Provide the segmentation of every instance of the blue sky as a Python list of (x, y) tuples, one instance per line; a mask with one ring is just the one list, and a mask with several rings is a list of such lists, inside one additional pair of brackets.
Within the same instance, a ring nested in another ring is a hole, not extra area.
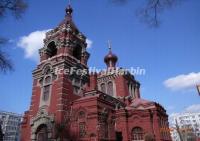
[[(141, 83), (141, 94), (143, 98), (156, 101), (164, 106), (169, 114), (176, 112), (182, 112), (188, 110), (200, 110), (200, 99), (195, 88), (195, 83), (200, 83), (200, 67), (199, 63), (200, 41), (200, 8), (200, 0), (189, 0), (166, 11), (160, 15), (162, 23), (158, 29), (150, 28), (146, 25), (140, 22), (135, 13), (135, 11), (144, 4), (139, 0), (132, 1), (122, 6), (109, 3), (108, 0), (74, 0), (72, 3), (74, 11), (73, 16), (75, 22), (78, 27), (87, 37), (92, 43), (91, 48), (87, 49), (91, 54), (89, 65), (101, 68), (105, 66), (103, 59), (108, 51), (107, 46), (107, 40), (111, 40), (112, 44), (113, 52), (118, 55), (119, 60), (118, 65), (126, 68), (135, 67), (146, 68), (146, 76), (135, 76)], [(52, 29), (58, 25), (64, 17), (67, 0), (28, 0), (29, 7), (22, 19), (16, 21), (13, 17), (8, 16), (7, 18), (1, 19), (0, 24), (1, 29), (0, 35), (11, 40), (4, 48), (10, 56), (15, 66), (15, 71), (7, 74), (0, 74), (0, 109), (13, 112), (22, 113), (29, 108), (32, 91), (32, 70), (36, 67), (37, 63), (36, 59), (37, 51), (32, 48), (41, 44), (41, 40), (38, 40), (44, 30)], [(30, 51), (28, 56), (26, 51)]]

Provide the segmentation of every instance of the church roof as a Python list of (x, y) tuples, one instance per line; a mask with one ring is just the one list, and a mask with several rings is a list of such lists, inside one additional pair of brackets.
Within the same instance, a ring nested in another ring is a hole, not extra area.
[(61, 22), (59, 25), (60, 26), (67, 25), (65, 26), (70, 25), (71, 27), (72, 28), (75, 30), (77, 31), (75, 32), (79, 32), (78, 28), (77, 28), (72, 19), (73, 8), (70, 6), (72, 5), (68, 5), (65, 11), (66, 11), (66, 13), (65, 17)]
[(135, 108), (141, 106), (145, 106), (150, 105), (155, 103), (151, 101), (150, 101), (140, 98), (135, 98), (134, 100), (133, 98), (131, 105), (130, 103), (130, 107), (134, 107)]
[(118, 58), (115, 54), (113, 54), (111, 50), (110, 50), (108, 54), (106, 55), (104, 59), (105, 63), (109, 62), (110, 60), (116, 62), (117, 62)]

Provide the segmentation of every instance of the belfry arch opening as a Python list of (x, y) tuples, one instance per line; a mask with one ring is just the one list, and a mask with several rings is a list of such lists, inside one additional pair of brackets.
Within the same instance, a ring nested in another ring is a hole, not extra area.
[(76, 46), (73, 51), (73, 55), (76, 59), (81, 60), (81, 56), (82, 50), (81, 46)]
[(50, 58), (56, 55), (57, 55), (57, 50), (56, 45), (54, 41), (53, 41), (49, 43), (47, 47), (47, 52)]

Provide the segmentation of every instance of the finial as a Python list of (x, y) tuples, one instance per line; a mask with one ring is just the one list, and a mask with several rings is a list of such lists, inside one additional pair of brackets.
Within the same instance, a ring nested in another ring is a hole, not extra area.
[(71, 6), (71, 0), (68, 0), (68, 5), (66, 9), (66, 13), (67, 15), (71, 15), (73, 11), (72, 7)]
[(108, 40), (108, 43), (109, 51), (111, 51), (112, 47), (110, 40)]

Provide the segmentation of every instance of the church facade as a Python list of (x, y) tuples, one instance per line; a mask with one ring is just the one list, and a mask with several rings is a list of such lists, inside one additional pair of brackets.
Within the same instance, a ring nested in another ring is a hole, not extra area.
[(118, 58), (110, 49), (104, 60), (107, 66), (107, 73), (99, 72), (88, 73), (88, 67), (87, 63), (90, 55), (86, 49), (87, 47), (86, 38), (78, 29), (74, 23), (72, 18), (73, 8), (69, 5), (66, 9), (66, 15), (63, 21), (54, 29), (46, 33), (46, 37), (44, 40), (44, 47), (39, 50), (40, 58), (40, 63), (33, 72), (33, 85), (30, 109), (25, 112), (21, 128), (21, 141), (101, 141), (140, 141), (144, 140), (165, 141), (171, 141), (168, 122), (168, 116), (165, 109), (158, 103), (142, 99), (140, 95), (140, 83), (129, 73), (122, 74), (110, 73), (110, 70), (117, 70), (116, 65)]

